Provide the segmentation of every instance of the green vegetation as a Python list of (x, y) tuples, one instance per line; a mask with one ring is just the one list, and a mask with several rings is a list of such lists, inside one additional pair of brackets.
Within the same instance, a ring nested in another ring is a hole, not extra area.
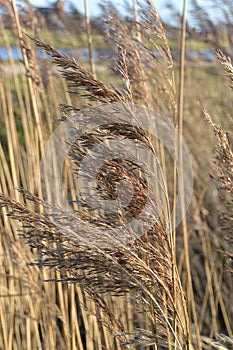
[[(87, 46), (87, 34), (84, 32), (80, 33), (73, 33), (66, 30), (54, 30), (44, 29), (40, 31), (39, 36), (44, 40), (52, 45), (57, 48), (65, 49), (70, 48), (83, 48)], [(19, 44), (18, 38), (14, 34), (11, 30), (7, 29), (5, 32), (7, 38), (7, 42), (12, 46), (18, 46)], [(102, 36), (99, 34), (94, 34), (93, 39), (94, 47), (105, 47), (105, 43)], [(24, 32), (31, 36), (33, 35), (33, 31), (27, 28)], [(0, 36), (0, 46), (5, 46), (5, 40)]]

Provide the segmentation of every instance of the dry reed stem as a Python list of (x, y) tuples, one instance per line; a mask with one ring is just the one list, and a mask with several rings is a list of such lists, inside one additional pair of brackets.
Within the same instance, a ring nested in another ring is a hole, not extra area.
[(89, 15), (88, 2), (87, 0), (84, 0), (85, 16), (86, 29), (88, 42), (89, 57), (90, 67), (91, 74), (92, 74), (94, 78), (96, 75), (95, 62), (94, 64), (93, 55), (92, 40), (91, 27)]

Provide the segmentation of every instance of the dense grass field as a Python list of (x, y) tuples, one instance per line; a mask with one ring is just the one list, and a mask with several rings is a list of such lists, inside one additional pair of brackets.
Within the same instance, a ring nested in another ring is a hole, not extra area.
[[(108, 2), (102, 7), (104, 23), (90, 21), (87, 13), (79, 30), (63, 15), (65, 29), (60, 30), (36, 26), (37, 18), (32, 6), (27, 2), (23, 8), (16, 8), (15, 3), (7, 0), (1, 3), (2, 12), (9, 16), (13, 28), (6, 28), (3, 15), (0, 21), (0, 45), (8, 49), (9, 60), (0, 62), (0, 350), (71, 349), (84, 350), (157, 349), (233, 349), (232, 218), (233, 172), (232, 129), (232, 109), (233, 67), (229, 56), (232, 24), (227, 35), (224, 31), (224, 44), (220, 46), (222, 34), (217, 25), (205, 35), (192, 35), (181, 16), (173, 29), (161, 21), (153, 5), (148, 0), (129, 9), (125, 18)], [(88, 48), (88, 60), (74, 59), (55, 49)], [(197, 56), (194, 60), (187, 54), (189, 50), (211, 49), (215, 56), (207, 61)], [(16, 46), (22, 51), (22, 60), (13, 60), (11, 46)], [(104, 48), (102, 60), (93, 60), (93, 51)], [(137, 226), (129, 226), (139, 218), (144, 223), (143, 230), (138, 233)], [(39, 58), (36, 53), (37, 46), (51, 58)], [(67, 131), (65, 142), (61, 143), (63, 134), (54, 135), (62, 128)], [(63, 146), (66, 151), (62, 164)], [(225, 0), (223, 8), (230, 5)], [(95, 179), (90, 177), (95, 169)]]

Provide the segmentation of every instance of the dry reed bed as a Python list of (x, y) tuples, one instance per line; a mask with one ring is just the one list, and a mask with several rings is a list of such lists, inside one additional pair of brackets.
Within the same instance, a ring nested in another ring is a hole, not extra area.
[[(121, 231), (120, 216), (92, 216), (87, 205), (75, 207), (76, 211), (72, 216), (63, 209), (49, 204), (40, 199), (42, 192), (38, 179), (41, 154), (47, 139), (59, 117), (58, 103), (63, 102), (62, 113), (65, 119), (82, 107), (81, 96), (87, 104), (95, 106), (101, 103), (121, 102), (126, 106), (131, 103), (142, 104), (166, 114), (176, 127), (180, 128), (183, 122), (178, 112), (174, 65), (165, 32), (154, 7), (147, 0), (139, 13), (135, 10), (132, 20), (123, 21), (113, 7), (107, 4), (104, 11), (112, 16), (108, 25), (108, 39), (116, 45), (118, 58), (113, 69), (123, 83), (118, 87), (110, 87), (95, 77), (93, 65), (91, 74), (79, 63), (61, 54), (50, 45), (38, 39), (33, 39), (34, 43), (44, 49), (58, 66), (66, 83), (50, 73), (49, 64), (46, 68), (42, 77), (31, 39), (23, 35), (22, 24), (13, 2), (5, 1), (5, 5), (15, 25), (15, 32), (23, 51), (23, 65), (27, 73), (21, 80), (14, 70), (14, 62), (11, 58), (15, 96), (6, 83), (1, 79), (1, 109), (6, 127), (7, 143), (7, 153), (1, 146), (0, 151), (1, 172), (0, 179), (1, 202), (3, 202), (3, 214), (1, 218), (1, 295), (0, 302), (1, 332), (0, 349), (113, 349), (130, 348), (161, 349), (165, 348), (228, 349), (232, 344), (232, 306), (230, 302), (232, 283), (230, 274), (226, 272), (224, 255), (232, 256), (231, 207), (222, 215), (225, 228), (228, 232), (228, 241), (222, 241), (222, 234), (210, 228), (194, 194), (193, 208), (191, 212), (195, 225), (183, 226), (171, 235), (166, 232), (167, 211), (152, 227), (148, 234), (128, 244), (112, 249), (100, 248), (91, 242), (70, 237), (70, 231), (78, 224), (84, 235), (93, 232), (110, 240), (108, 231), (114, 227), (116, 235)], [(125, 177), (134, 185), (136, 196), (128, 213), (129, 217), (142, 209), (147, 193), (147, 189), (139, 171), (133, 170), (131, 163), (122, 160), (123, 168), (116, 161), (109, 162), (107, 170), (108, 178), (101, 173), (98, 180), (108, 199), (116, 197), (116, 181)], [(112, 135), (121, 138), (126, 128), (118, 122), (100, 130), (82, 135), (70, 152), (72, 167), (69, 163), (63, 177), (70, 197), (75, 202), (77, 189), (72, 173), (82, 157), (96, 139), (101, 140)], [(232, 151), (226, 135), (211, 120), (206, 111), (206, 118), (213, 127), (220, 141), (217, 162), (220, 172), (218, 179), (232, 200)], [(146, 133), (135, 127), (130, 127), (126, 136), (133, 140), (137, 139), (149, 148), (150, 142)], [(154, 144), (156, 151), (159, 156), (165, 173), (174, 172), (175, 166), (166, 161), (165, 152), (161, 144)], [(176, 176), (170, 176), (168, 185), (170, 189), (170, 204), (176, 203)], [(232, 81), (232, 63), (220, 52), (219, 57)], [(22, 126), (23, 144), (19, 138), (15, 115), (15, 104), (18, 109)], [(10, 54), (10, 47), (2, 26), (2, 35)], [(48, 208), (57, 221), (51, 221), (46, 213)], [(151, 47), (159, 51), (162, 60), (155, 56)], [(187, 284), (187, 276), (191, 277)]]

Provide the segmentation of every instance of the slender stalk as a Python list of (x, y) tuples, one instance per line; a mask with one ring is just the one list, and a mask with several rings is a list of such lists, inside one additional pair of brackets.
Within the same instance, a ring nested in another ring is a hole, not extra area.
[(93, 56), (92, 38), (90, 20), (89, 16), (88, 1), (86, 0), (84, 0), (85, 16), (85, 21), (87, 34), (88, 44), (89, 56), (89, 60), (91, 72), (93, 76), (96, 76), (96, 71)]
[[(178, 180), (179, 182), (179, 192), (181, 204), (181, 210), (183, 219), (182, 222), (183, 239), (186, 274), (187, 281), (186, 292), (188, 307), (192, 306), (191, 307), (195, 328), (198, 349), (201, 350), (202, 348), (201, 344), (199, 326), (196, 312), (194, 295), (193, 291), (191, 269), (190, 263), (189, 242), (189, 236), (187, 227), (187, 223), (185, 215), (185, 195), (184, 191), (183, 164), (183, 151), (180, 137), (179, 146), (179, 159), (180, 175)], [(180, 67), (179, 72), (180, 76), (179, 89), (178, 114), (178, 129), (181, 136), (183, 135), (183, 117), (184, 95), (184, 82), (185, 60), (185, 46), (186, 42), (185, 38), (186, 34), (186, 16), (187, 0), (183, 0), (183, 5), (182, 22), (181, 35), (180, 60)], [(191, 343), (189, 327), (187, 327), (188, 338), (187, 341), (187, 348), (190, 349)]]
[(142, 39), (140, 31), (140, 26), (138, 22), (138, 15), (137, 4), (137, 0), (133, 0), (133, 7), (134, 19), (136, 27), (136, 36), (139, 42), (143, 41), (142, 40)]

